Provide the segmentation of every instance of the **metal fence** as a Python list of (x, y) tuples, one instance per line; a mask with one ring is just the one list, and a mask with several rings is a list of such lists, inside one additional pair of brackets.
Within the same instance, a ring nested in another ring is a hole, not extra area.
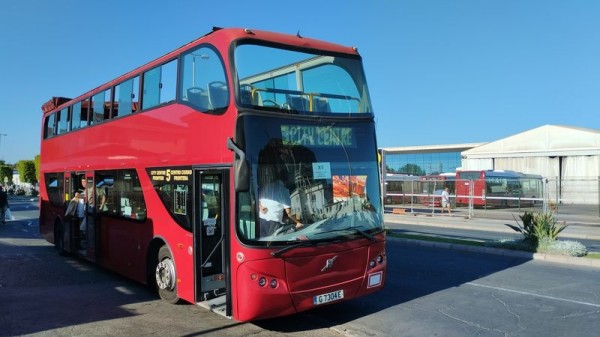
[(408, 176), (406, 180), (386, 181), (384, 188), (384, 204), (389, 208), (401, 208), (412, 213), (428, 213), (435, 214), (441, 212), (441, 192), (445, 187), (449, 187), (452, 208), (463, 213), (466, 217), (481, 216), (489, 210), (525, 211), (529, 210), (543, 212), (550, 211), (560, 213), (564, 210), (570, 212), (583, 212), (588, 215), (600, 217), (600, 177), (585, 177), (565, 179), (552, 178), (545, 178), (540, 181), (539, 188), (516, 187), (509, 184), (494, 186), (486, 186), (485, 190), (476, 190), (474, 181), (466, 180), (431, 180), (423, 181)]

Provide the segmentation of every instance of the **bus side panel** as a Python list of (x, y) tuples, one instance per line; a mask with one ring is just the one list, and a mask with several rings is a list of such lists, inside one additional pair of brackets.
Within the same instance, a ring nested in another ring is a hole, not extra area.
[(106, 217), (100, 216), (98, 221), (99, 227), (99, 240), (101, 256), (100, 264), (116, 272), (142, 283), (146, 283), (146, 253), (154, 231), (152, 222), (149, 218), (145, 221), (131, 221), (123, 219)]
[[(190, 303), (194, 303), (193, 235), (179, 226), (168, 213), (158, 195), (155, 191), (149, 176), (145, 173), (138, 171), (148, 212), (145, 226), (142, 230), (143, 235), (149, 235), (150, 237), (143, 239), (146, 246), (143, 249), (145, 257), (148, 253), (148, 246), (152, 239), (158, 239), (164, 241), (169, 248), (171, 252), (175, 266), (177, 278), (177, 291), (178, 297)], [(154, 274), (155, 266), (148, 266)], [(157, 256), (149, 256), (151, 262)]]
[(54, 228), (53, 223), (57, 216), (56, 211), (45, 196), (40, 195), (39, 216), (39, 223), (40, 233), (43, 238), (50, 243), (54, 243)]

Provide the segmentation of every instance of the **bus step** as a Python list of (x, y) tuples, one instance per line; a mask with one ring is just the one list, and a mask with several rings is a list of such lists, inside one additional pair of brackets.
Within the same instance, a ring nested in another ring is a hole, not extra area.
[(199, 302), (196, 304), (199, 306), (207, 309), (224, 317), (230, 318), (232, 317), (226, 316), (226, 296), (220, 296), (205, 301)]

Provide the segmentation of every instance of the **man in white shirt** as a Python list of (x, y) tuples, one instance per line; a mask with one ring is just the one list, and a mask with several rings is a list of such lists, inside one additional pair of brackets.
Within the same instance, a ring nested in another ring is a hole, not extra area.
[(441, 198), (442, 209), (441, 211), (442, 215), (445, 209), (448, 211), (448, 214), (451, 214), (451, 209), (450, 198), (449, 189), (447, 186), (442, 193)]
[(273, 234), (275, 230), (282, 226), (284, 211), (289, 218), (293, 220), (296, 224), (296, 229), (302, 228), (302, 224), (291, 214), (291, 201), (288, 189), (285, 186), (281, 180), (277, 180), (267, 184), (260, 189), (259, 206), (260, 232), (261, 237), (269, 236)]

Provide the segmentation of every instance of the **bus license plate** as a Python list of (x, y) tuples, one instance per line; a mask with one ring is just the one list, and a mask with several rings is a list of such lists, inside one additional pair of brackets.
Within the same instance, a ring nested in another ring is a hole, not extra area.
[(314, 296), (313, 299), (313, 303), (314, 305), (318, 305), (338, 300), (344, 298), (344, 294), (343, 290), (339, 290), (332, 292), (328, 293)]

